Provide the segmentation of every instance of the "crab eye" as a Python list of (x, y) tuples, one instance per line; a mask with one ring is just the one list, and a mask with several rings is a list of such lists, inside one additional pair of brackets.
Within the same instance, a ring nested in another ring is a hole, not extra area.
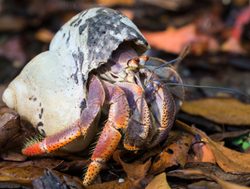
[(131, 69), (135, 68), (138, 68), (139, 62), (140, 61), (139, 58), (132, 58), (134, 59), (130, 59), (127, 63), (128, 68), (133, 68)]

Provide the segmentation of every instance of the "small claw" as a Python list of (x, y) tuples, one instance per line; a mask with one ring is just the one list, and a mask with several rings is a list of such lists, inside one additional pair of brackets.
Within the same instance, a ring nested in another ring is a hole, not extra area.
[(149, 147), (151, 147), (155, 146), (155, 145), (160, 143), (163, 139), (165, 139), (174, 122), (176, 112), (176, 108), (174, 99), (171, 93), (163, 84), (158, 81), (158, 77), (154, 74), (151, 74), (152, 80), (146, 85), (145, 92), (146, 99), (148, 103), (149, 105), (150, 103), (150, 109), (152, 113), (155, 120), (154, 124), (158, 127), (158, 131), (156, 137), (155, 135), (149, 144), (148, 143)]
[(45, 137), (44, 139), (40, 141), (36, 140), (31, 141), (27, 143), (25, 147), (22, 151), (23, 154), (29, 156), (41, 155), (42, 154), (51, 152), (56, 150), (64, 146), (78, 137), (82, 134), (79, 126), (79, 122), (76, 122), (75, 124), (70, 127), (55, 134), (50, 136)]
[(46, 153), (45, 149), (43, 147), (43, 142), (37, 142), (26, 146), (23, 150), (22, 148), (22, 154), (26, 155), (27, 156), (33, 156), (41, 154)]
[(128, 127), (125, 133), (124, 146), (127, 150), (137, 150), (143, 146), (145, 140), (148, 136), (151, 125), (151, 120), (149, 108), (146, 101), (144, 97), (144, 93), (143, 89), (139, 86), (133, 83), (121, 82), (123, 83), (116, 83), (116, 85), (120, 86), (124, 91), (126, 94), (129, 104), (129, 106), (132, 111), (132, 115), (129, 120)]

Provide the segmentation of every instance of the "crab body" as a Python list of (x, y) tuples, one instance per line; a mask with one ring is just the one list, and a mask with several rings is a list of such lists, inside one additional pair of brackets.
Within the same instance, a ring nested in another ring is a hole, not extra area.
[[(151, 148), (165, 140), (173, 123), (174, 117), (180, 104), (181, 99), (175, 97), (161, 79), (181, 83), (181, 79), (175, 70), (171, 67), (166, 67), (156, 71), (157, 64), (148, 57), (141, 54), (150, 47), (138, 29), (128, 18), (113, 10), (105, 8), (95, 8), (84, 11), (75, 16), (60, 29), (51, 42), (49, 50), (40, 54), (28, 63), (20, 74), (10, 84), (3, 95), (3, 99), (8, 106), (15, 109), (22, 117), (33, 124), (44, 138), (40, 140), (34, 140), (26, 144), (22, 152), (26, 155), (32, 156), (51, 152), (60, 148), (70, 151), (80, 151), (87, 147), (98, 131), (102, 129), (95, 148), (91, 157), (91, 161), (84, 178), (83, 185), (90, 184), (117, 147), (123, 137), (123, 147), (128, 150), (138, 150), (146, 148)], [(107, 112), (105, 125), (98, 122), (103, 115), (102, 110)]]

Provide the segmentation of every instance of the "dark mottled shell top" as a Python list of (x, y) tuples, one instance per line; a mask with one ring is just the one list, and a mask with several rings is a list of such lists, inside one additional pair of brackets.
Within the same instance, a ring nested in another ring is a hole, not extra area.
[[(101, 64), (106, 63), (111, 56), (112, 52), (117, 49), (120, 44), (125, 41), (132, 41), (140, 47), (141, 52), (146, 51), (149, 47), (148, 43), (138, 29), (133, 23), (133, 22), (119, 12), (108, 8), (93, 8), (82, 12), (75, 16), (64, 25), (57, 33), (53, 39), (50, 45), (50, 51), (57, 50), (62, 52), (69, 53), (73, 56), (76, 67), (76, 71), (77, 75), (82, 75), (82, 80), (84, 84), (88, 77), (88, 73), (92, 70), (98, 68)], [(76, 76), (76, 83), (79, 79)]]

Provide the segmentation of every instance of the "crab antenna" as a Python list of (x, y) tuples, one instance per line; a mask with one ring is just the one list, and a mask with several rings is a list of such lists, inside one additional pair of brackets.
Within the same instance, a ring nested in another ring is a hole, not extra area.
[(179, 65), (180, 62), (187, 56), (190, 51), (190, 47), (191, 49), (190, 45), (188, 45), (184, 47), (180, 54), (177, 58), (170, 61), (165, 61), (161, 59), (154, 57), (150, 57), (150, 59), (155, 60), (159, 62), (160, 62), (164, 63), (159, 66), (153, 69), (155, 70), (160, 68), (165, 67), (170, 64), (176, 64), (173, 66), (177, 69)]
[(172, 86), (188, 87), (195, 88), (202, 88), (206, 89), (219, 90), (227, 92), (233, 94), (237, 94), (245, 97), (249, 99), (250, 99), (250, 96), (247, 94), (246, 94), (243, 92), (237, 89), (235, 89), (223, 87), (208, 86), (204, 85), (194, 85), (190, 84), (176, 83), (165, 83), (165, 85)]

